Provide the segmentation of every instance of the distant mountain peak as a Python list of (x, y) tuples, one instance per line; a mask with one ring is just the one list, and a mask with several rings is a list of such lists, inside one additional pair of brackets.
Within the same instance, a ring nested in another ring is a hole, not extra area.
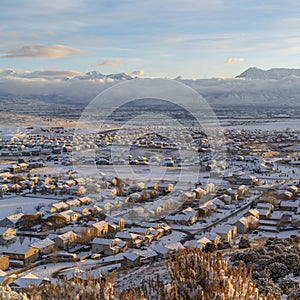
[(263, 70), (256, 67), (250, 67), (242, 73), (240, 75), (236, 76), (236, 78), (255, 79), (268, 79), (279, 80), (288, 77), (295, 76), (300, 77), (300, 69), (279, 68), (274, 68), (267, 70)]
[(82, 76), (78, 76), (75, 78), (82, 79), (105, 79), (122, 80), (130, 80), (135, 78), (128, 74), (123, 72), (123, 73), (110, 74), (106, 75), (94, 70), (95, 71), (90, 71), (84, 74), (86, 75)]

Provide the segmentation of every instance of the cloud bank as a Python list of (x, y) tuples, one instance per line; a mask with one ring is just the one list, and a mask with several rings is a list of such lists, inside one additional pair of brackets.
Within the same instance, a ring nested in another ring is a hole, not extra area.
[(71, 56), (78, 55), (83, 55), (87, 53), (77, 48), (61, 45), (26, 45), (19, 48), (9, 50), (2, 57), (7, 58), (41, 58), (52, 59)]
[(98, 66), (102, 67), (111, 66), (117, 66), (125, 63), (125, 60), (123, 59), (109, 59), (111, 60), (106, 60), (99, 64)]
[(135, 75), (139, 76), (144, 75), (145, 71), (143, 70), (135, 70), (137, 71), (133, 71), (132, 74)]
[(243, 58), (228, 58), (226, 61), (227, 64), (232, 64), (244, 62), (246, 60)]

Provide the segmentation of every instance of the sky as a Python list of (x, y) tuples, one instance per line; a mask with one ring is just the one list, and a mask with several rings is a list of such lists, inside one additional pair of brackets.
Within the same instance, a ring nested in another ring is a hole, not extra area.
[(64, 70), (79, 72), (95, 70), (105, 74), (124, 72), (143, 77), (161, 77), (174, 78), (178, 76), (189, 79), (219, 77), (233, 77), (253, 66), (265, 69), (276, 67), (300, 68), (300, 5), (298, 0), (255, 0), (249, 1), (235, 0), (108, 0), (89, 1), (85, 0), (56, 0), (46, 1), (1, 0), (0, 7), (0, 69), (33, 70), (53, 71)]

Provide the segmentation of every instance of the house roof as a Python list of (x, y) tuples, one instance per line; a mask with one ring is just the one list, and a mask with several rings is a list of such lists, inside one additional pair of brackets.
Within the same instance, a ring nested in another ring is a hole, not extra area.
[(59, 214), (59, 215), (65, 217), (66, 218), (74, 216), (74, 215), (77, 213), (72, 210), (66, 210), (68, 211), (64, 211), (60, 213)]
[(221, 237), (217, 234), (213, 232), (209, 232), (207, 233), (203, 233), (202, 235), (198, 236), (199, 238), (200, 239), (204, 237), (210, 240), (211, 241), (215, 241), (216, 238), (220, 238)]
[(11, 253), (12, 254), (20, 254), (24, 255), (31, 249), (33, 248), (30, 246), (23, 246), (21, 247), (17, 247), (15, 248), (11, 247), (4, 251), (3, 250), (3, 254), (7, 254)]
[(203, 246), (204, 245), (195, 240), (189, 240), (184, 243), (184, 247), (198, 248), (202, 248)]
[(97, 229), (107, 225), (109, 224), (105, 221), (100, 221), (95, 223), (94, 223), (89, 226), (93, 227), (97, 228)]
[(0, 236), (6, 233), (8, 229), (11, 229), (7, 227), (0, 227)]
[(73, 239), (71, 238), (77, 237), (76, 233), (73, 232), (73, 231), (69, 231), (65, 233), (57, 236), (56, 238), (58, 238), (64, 240)]
[(55, 244), (51, 239), (47, 238), (44, 239), (39, 241), (37, 241), (35, 242), (30, 245), (31, 247), (39, 249), (42, 249), (52, 245)]
[(13, 223), (16, 224), (24, 215), (23, 213), (17, 213), (19, 214), (15, 214), (5, 217)]
[(146, 258), (156, 257), (157, 256), (157, 252), (152, 249), (147, 249), (149, 250), (139, 251), (135, 252), (141, 256), (141, 257)]
[(111, 245), (113, 241), (113, 239), (98, 238), (94, 238), (91, 242), (91, 244), (107, 245)]
[(133, 261), (137, 260), (140, 256), (137, 254), (133, 252), (131, 253), (127, 252), (122, 255), (128, 260)]
[(179, 242), (174, 243), (166, 244), (165, 247), (171, 250), (180, 250), (184, 249), (184, 246)]
[(164, 254), (168, 253), (169, 249), (164, 246), (160, 244), (156, 245), (150, 246), (152, 247), (150, 248), (159, 254)]
[(236, 222), (238, 222), (244, 225), (245, 226), (249, 225), (248, 224), (248, 219), (244, 217), (242, 217)]
[(135, 239), (140, 235), (134, 234), (136, 233), (124, 232), (117, 232), (115, 236), (116, 238), (131, 239)]
[(131, 227), (129, 230), (129, 232), (134, 233), (142, 234), (146, 234), (149, 228), (132, 227)]
[(21, 289), (25, 288), (30, 285), (34, 284), (34, 285), (38, 286), (46, 279), (38, 278), (39, 277), (32, 275), (34, 274), (29, 274), (33, 276), (25, 276), (17, 279), (11, 283), (11, 285), (20, 287)]
[(52, 207), (56, 209), (61, 209), (69, 207), (69, 205), (64, 202), (60, 201), (62, 202), (59, 202), (52, 204)]
[(170, 215), (165, 218), (167, 222), (168, 221), (189, 221), (191, 217), (191, 215), (187, 214), (177, 214), (175, 215)]

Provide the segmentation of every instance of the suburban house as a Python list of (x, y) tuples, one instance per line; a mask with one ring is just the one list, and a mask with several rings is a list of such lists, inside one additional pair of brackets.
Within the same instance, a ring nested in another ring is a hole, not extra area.
[(143, 241), (144, 240), (140, 238), (140, 235), (134, 233), (126, 232), (117, 232), (115, 236), (115, 238), (118, 238), (123, 240), (127, 243), (129, 247), (140, 247)]
[(171, 225), (173, 224), (184, 225), (188, 226), (192, 224), (192, 216), (184, 214), (176, 214), (174, 215), (167, 215), (165, 219), (167, 223)]
[(106, 234), (107, 234), (109, 230), (109, 226), (108, 222), (104, 221), (100, 221), (95, 223), (94, 223), (89, 226), (89, 232), (91, 236), (96, 237), (101, 237)]
[(290, 211), (296, 212), (299, 206), (299, 201), (287, 201), (289, 200), (285, 201), (283, 199), (280, 203), (280, 208), (281, 210)]
[(46, 239), (40, 240), (35, 242), (30, 245), (33, 248), (38, 249), (39, 253), (40, 256), (49, 254), (53, 252), (55, 248), (55, 242), (48, 238), (44, 238)]
[(197, 187), (199, 188), (194, 189), (193, 192), (195, 196), (195, 197), (197, 200), (201, 199), (202, 196), (205, 195), (206, 191), (204, 189)]
[(120, 239), (116, 238), (112, 239), (96, 238), (90, 243), (92, 246), (92, 251), (95, 253), (102, 253), (105, 255), (113, 255), (119, 253), (120, 251), (124, 251), (127, 247), (127, 243), (124, 241)]
[(153, 262), (157, 259), (158, 255), (154, 250), (150, 249), (146, 250), (144, 250), (136, 252), (140, 257), (141, 264), (142, 263), (148, 263)]
[(69, 231), (65, 233), (57, 236), (54, 240), (55, 242), (55, 246), (63, 249), (68, 250), (76, 246), (78, 238), (78, 235), (72, 231)]
[(250, 209), (247, 213), (246, 212), (244, 216), (246, 217), (251, 216), (252, 216), (258, 219), (259, 219), (259, 211), (256, 209)]
[(69, 205), (66, 203), (62, 201), (61, 202), (53, 203), (50, 208), (49, 212), (52, 213), (59, 212), (69, 209)]
[(199, 206), (197, 210), (198, 212), (198, 216), (200, 217), (204, 217), (208, 215), (208, 214), (217, 210), (217, 206), (211, 201), (207, 201), (207, 202)]
[(128, 231), (131, 233), (137, 234), (142, 236), (145, 237), (147, 235), (149, 235), (152, 228), (151, 229), (149, 228), (133, 227), (131, 227)]
[(5, 255), (1, 255), (0, 258), (0, 270), (7, 270), (9, 267), (9, 256)]
[(198, 248), (203, 249), (207, 243), (211, 243), (211, 242), (208, 238), (204, 237), (201, 238), (197, 240), (189, 240), (185, 242), (183, 246), (186, 247), (194, 248)]
[(180, 242), (176, 242), (174, 243), (166, 244), (165, 246), (171, 254), (174, 253), (179, 250), (183, 250), (184, 248), (184, 247)]
[(63, 217), (66, 223), (73, 222), (77, 221), (78, 219), (78, 213), (73, 211), (74, 210), (68, 210), (64, 211), (58, 214), (59, 216)]
[(7, 245), (15, 242), (16, 240), (16, 229), (12, 228), (2, 227), (0, 227), (0, 245)]
[(265, 218), (269, 217), (274, 210), (274, 206), (272, 204), (268, 203), (257, 203), (257, 208), (256, 208), (259, 212), (259, 214), (260, 218), (265, 217)]
[(169, 249), (164, 246), (160, 244), (156, 245), (151, 246), (151, 249), (155, 251), (158, 255), (158, 257), (164, 259), (169, 257)]
[(19, 222), (24, 215), (23, 213), (19, 213), (15, 214), (12, 215), (8, 216), (7, 216), (3, 219), (0, 222), (0, 226), (2, 227), (6, 227), (17, 228), (19, 226)]
[(240, 233), (245, 233), (247, 232), (249, 227), (248, 220), (246, 217), (241, 217), (238, 221), (233, 224), (237, 227), (237, 232)]
[(235, 226), (228, 225), (224, 225), (216, 228), (216, 232), (221, 238), (221, 240), (228, 242), (230, 242), (237, 234), (237, 227)]
[(195, 193), (185, 192), (182, 196), (183, 203), (186, 205), (190, 205), (193, 204), (195, 197)]
[(135, 253), (124, 253), (123, 256), (123, 265), (126, 266), (130, 266), (135, 267), (140, 265), (141, 263), (140, 255), (139, 255)]
[(3, 251), (3, 254), (9, 256), (10, 264), (11, 265), (16, 264), (20, 265), (20, 264), (24, 265), (28, 265), (38, 260), (39, 258), (39, 250), (30, 246), (25, 246), (23, 247), (19, 247), (15, 249), (8, 249), (5, 251)]
[(46, 283), (49, 283), (50, 281), (49, 279), (41, 278), (38, 277), (31, 273), (30, 273), (26, 275), (18, 278), (9, 284), (12, 290), (17, 291), (22, 291), (27, 287), (31, 285), (40, 286)]
[(221, 238), (218, 234), (211, 232), (207, 233), (203, 233), (202, 235), (198, 236), (199, 239), (205, 238), (209, 240), (210, 242), (215, 244), (216, 245), (221, 242)]

